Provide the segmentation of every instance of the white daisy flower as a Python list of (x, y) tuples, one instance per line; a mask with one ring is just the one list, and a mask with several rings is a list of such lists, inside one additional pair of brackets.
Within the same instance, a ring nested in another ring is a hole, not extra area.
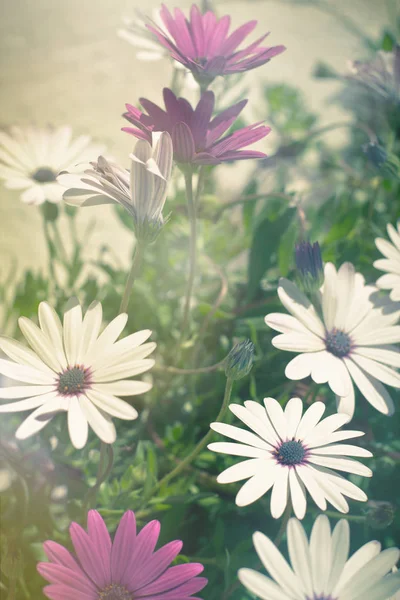
[(70, 189), (64, 190), (64, 200), (69, 204), (83, 207), (104, 204), (119, 204), (125, 208), (133, 218), (134, 227), (137, 238), (152, 241), (157, 235), (164, 222), (162, 211), (166, 200), (168, 183), (171, 177), (173, 154), (172, 138), (167, 131), (160, 134), (153, 134), (153, 141), (154, 147), (146, 140), (138, 140), (130, 157), (131, 161), (131, 171), (124, 169), (100, 156), (96, 163), (91, 163), (92, 168), (87, 170), (82, 174), (76, 175), (69, 173), (59, 174), (58, 181)]
[(0, 405), (0, 413), (17, 412), (35, 409), (17, 429), (16, 436), (20, 441), (38, 432), (48, 424), (57, 412), (67, 412), (69, 434), (73, 445), (79, 449), (85, 446), (88, 438), (88, 424), (103, 442), (110, 444), (116, 440), (116, 432), (111, 416), (126, 420), (137, 419), (138, 413), (132, 406), (118, 397), (142, 394), (152, 387), (150, 383), (125, 379), (149, 370), (154, 364), (154, 360), (145, 358), (155, 349), (155, 343), (144, 343), (152, 333), (148, 330), (139, 331), (116, 342), (127, 322), (127, 314), (120, 314), (100, 333), (102, 321), (102, 305), (98, 302), (91, 303), (83, 319), (81, 307), (76, 299), (72, 298), (67, 305), (62, 324), (55, 310), (44, 301), (39, 306), (39, 327), (25, 317), (19, 318), (19, 327), (32, 349), (10, 338), (0, 336), (0, 349), (15, 362), (0, 358), (0, 372), (10, 378), (28, 385), (21, 385), (0, 389), (0, 399), (24, 399), (17, 402)]
[(255, 401), (246, 401), (244, 406), (233, 404), (229, 406), (231, 412), (250, 428), (254, 433), (224, 423), (211, 423), (211, 429), (241, 443), (222, 442), (212, 443), (207, 447), (212, 451), (250, 458), (230, 467), (218, 476), (217, 481), (223, 484), (249, 479), (242, 487), (236, 497), (236, 505), (245, 506), (256, 501), (271, 489), (271, 513), (274, 518), (281, 518), (290, 497), (296, 516), (302, 520), (306, 511), (306, 490), (321, 510), (326, 510), (328, 501), (341, 512), (348, 512), (349, 506), (344, 496), (361, 501), (367, 501), (367, 495), (355, 485), (332, 470), (333, 469), (368, 477), (372, 476), (372, 471), (361, 463), (348, 457), (372, 457), (370, 452), (357, 446), (337, 443), (347, 439), (364, 435), (361, 431), (338, 430), (347, 420), (347, 414), (335, 414), (321, 420), (326, 406), (321, 402), (314, 402), (302, 416), (303, 404), (299, 398), (291, 398), (284, 411), (274, 398), (264, 398), (264, 407)]
[(338, 522), (331, 533), (329, 519), (324, 515), (320, 515), (315, 521), (309, 541), (300, 522), (294, 518), (289, 520), (287, 528), (287, 543), (291, 566), (286, 560), (271, 540), (261, 532), (256, 532), (253, 536), (253, 542), (259, 558), (271, 577), (247, 568), (240, 569), (238, 573), (239, 580), (252, 593), (262, 600), (389, 600), (400, 588), (400, 580), (399, 573), (389, 573), (400, 557), (400, 551), (394, 547), (381, 551), (381, 544), (377, 541), (371, 541), (361, 547), (349, 559), (350, 539), (349, 523), (343, 519)]
[[(135, 9), (136, 17), (131, 19), (127, 17), (123, 19), (124, 26), (117, 31), (118, 36), (129, 43), (137, 49), (136, 57), (140, 60), (147, 61), (156, 61), (168, 56), (166, 49), (160, 44), (152, 33), (148, 29), (146, 25), (151, 22), (149, 18), (139, 10)], [(160, 28), (167, 33), (160, 15), (160, 9), (153, 9), (152, 14), (152, 21)]]
[(70, 167), (82, 162), (87, 162), (90, 158), (99, 154), (104, 151), (104, 147), (92, 144), (90, 136), (82, 135), (72, 141), (72, 130), (68, 125), (56, 129), (31, 127), (24, 128), (11, 126), (10, 133), (0, 132), (0, 179), (4, 179), (6, 188), (20, 190), (24, 190), (21, 194), (22, 202), (35, 205), (39, 205), (47, 201), (54, 203), (59, 203), (65, 190), (56, 179), (59, 172)]
[(351, 61), (350, 66), (351, 74), (346, 77), (360, 84), (382, 98), (397, 103), (400, 101), (400, 46), (397, 44), (391, 52), (378, 51), (372, 60), (364, 62), (360, 61)]
[(378, 238), (374, 241), (378, 249), (386, 258), (377, 260), (373, 263), (374, 267), (387, 273), (379, 278), (375, 284), (381, 289), (391, 289), (390, 298), (394, 301), (400, 301), (400, 219), (397, 223), (397, 231), (392, 224), (387, 224), (387, 231), (392, 243), (382, 238)]
[(388, 366), (400, 367), (400, 355), (398, 347), (391, 345), (400, 341), (400, 326), (396, 325), (400, 314), (400, 304), (391, 302), (388, 298), (377, 299), (377, 288), (365, 284), (363, 276), (355, 271), (352, 264), (344, 263), (337, 272), (332, 263), (327, 263), (324, 268), (325, 280), (318, 294), (320, 309), (316, 310), (308, 298), (290, 281), (281, 279), (278, 289), (278, 295), (283, 305), (291, 314), (272, 313), (264, 318), (268, 326), (282, 333), (272, 339), (272, 344), (279, 349), (299, 353), (286, 367), (285, 374), (289, 379), (299, 380), (309, 376), (318, 384), (327, 383), (337, 396), (338, 410), (353, 417), (355, 405), (354, 383), (374, 408), (387, 415), (394, 414), (394, 404), (384, 384), (400, 388), (400, 375)]

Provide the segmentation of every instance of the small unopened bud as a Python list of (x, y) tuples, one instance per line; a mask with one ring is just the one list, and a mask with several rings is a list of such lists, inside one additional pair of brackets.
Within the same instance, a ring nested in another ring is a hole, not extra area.
[(59, 210), (58, 205), (50, 202), (46, 201), (41, 205), (41, 210), (45, 220), (49, 222), (53, 222), (56, 221), (59, 215)]
[(389, 526), (393, 522), (394, 516), (395, 511), (393, 506), (390, 502), (386, 501), (379, 501), (369, 500), (364, 510), (366, 516), (366, 520), (369, 526), (374, 529), (383, 529)]
[(296, 245), (295, 250), (295, 260), (298, 273), (298, 281), (299, 285), (306, 294), (313, 294), (318, 291), (323, 283), (324, 279), (323, 265), (320, 248), (318, 242), (312, 244), (309, 242), (302, 242)]
[(376, 169), (380, 171), (383, 176), (400, 178), (400, 161), (397, 156), (388, 151), (378, 143), (373, 142), (369, 142), (362, 147), (363, 150), (369, 161)]
[(246, 340), (235, 345), (231, 350), (225, 360), (225, 371), (227, 378), (234, 380), (238, 380), (248, 375), (253, 365), (254, 355), (254, 345), (250, 340)]

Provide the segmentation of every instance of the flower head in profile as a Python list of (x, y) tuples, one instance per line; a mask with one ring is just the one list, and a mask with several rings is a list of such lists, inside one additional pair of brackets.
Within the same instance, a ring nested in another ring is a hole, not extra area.
[(131, 162), (131, 172), (126, 170), (100, 156), (96, 163), (92, 163), (92, 169), (85, 171), (83, 175), (61, 174), (58, 178), (62, 184), (70, 188), (64, 194), (64, 200), (69, 204), (77, 206), (90, 206), (102, 204), (121, 204), (132, 216), (136, 235), (138, 239), (153, 242), (164, 223), (162, 212), (166, 200), (168, 184), (171, 176), (172, 162), (172, 142), (169, 134), (164, 132), (157, 136), (153, 136), (159, 138), (153, 149), (147, 140), (139, 140), (130, 156)]
[(0, 399), (22, 399), (16, 402), (0, 405), (0, 413), (34, 410), (17, 429), (16, 438), (23, 440), (38, 432), (47, 425), (57, 413), (67, 412), (69, 433), (72, 444), (79, 449), (86, 445), (89, 425), (102, 441), (109, 444), (116, 440), (116, 432), (111, 416), (126, 420), (137, 419), (138, 413), (134, 408), (118, 397), (141, 394), (152, 388), (150, 383), (126, 379), (152, 369), (155, 360), (145, 358), (155, 349), (155, 343), (144, 343), (152, 333), (148, 330), (142, 330), (117, 341), (126, 324), (128, 316), (121, 313), (100, 332), (102, 323), (102, 305), (98, 302), (91, 303), (83, 319), (82, 310), (76, 299), (71, 299), (67, 304), (62, 324), (54, 309), (44, 301), (39, 306), (39, 327), (24, 316), (19, 319), (19, 326), (31, 349), (21, 343), (6, 337), (0, 336), (0, 348), (12, 361), (0, 358), (0, 373), (24, 384), (0, 389)]
[[(156, 61), (161, 59), (168, 55), (167, 50), (159, 44), (147, 27), (149, 21), (148, 17), (139, 10), (135, 10), (136, 15), (135, 18), (125, 18), (123, 27), (119, 28), (117, 32), (119, 37), (129, 43), (137, 49), (136, 57), (140, 60), (147, 61)], [(159, 9), (153, 9), (152, 14), (152, 20), (158, 28), (163, 29), (163, 23)], [(165, 29), (164, 33), (167, 33)]]
[(272, 541), (260, 531), (253, 534), (253, 542), (259, 558), (271, 577), (247, 568), (239, 569), (238, 578), (244, 586), (257, 597), (263, 600), (391, 600), (391, 596), (400, 590), (400, 574), (390, 572), (399, 558), (400, 552), (395, 546), (381, 551), (381, 544), (377, 541), (370, 541), (360, 548), (349, 558), (350, 542), (350, 530), (348, 522), (343, 519), (338, 522), (331, 533), (329, 519), (324, 515), (319, 515), (315, 521), (309, 541), (300, 522), (294, 518), (289, 520), (287, 528), (287, 543), (291, 566)]
[(226, 161), (265, 157), (265, 153), (241, 149), (258, 141), (263, 138), (270, 132), (270, 128), (259, 123), (244, 127), (222, 137), (234, 122), (246, 104), (247, 100), (239, 102), (212, 118), (215, 101), (214, 93), (210, 91), (202, 93), (200, 101), (194, 110), (185, 98), (177, 98), (170, 89), (165, 88), (163, 92), (165, 111), (147, 99), (139, 99), (147, 114), (127, 103), (127, 111), (123, 116), (135, 127), (124, 127), (123, 131), (145, 140), (151, 143), (152, 132), (163, 131), (169, 132), (172, 138), (175, 162), (183, 164), (204, 165), (214, 165)]
[(6, 188), (21, 190), (21, 201), (28, 204), (39, 205), (47, 201), (53, 203), (60, 203), (65, 188), (56, 180), (59, 172), (79, 163), (86, 162), (93, 156), (104, 151), (104, 147), (92, 144), (89, 136), (80, 136), (73, 140), (71, 127), (66, 126), (55, 129), (31, 127), (24, 128), (18, 127), (12, 127), (9, 133), (0, 132), (0, 179), (4, 179)]
[(344, 496), (361, 501), (367, 501), (366, 493), (334, 471), (338, 470), (369, 477), (373, 472), (361, 463), (349, 457), (371, 457), (371, 453), (363, 448), (338, 442), (363, 435), (360, 431), (338, 430), (348, 420), (345, 414), (337, 414), (321, 419), (326, 407), (322, 402), (314, 402), (302, 416), (303, 404), (299, 398), (291, 398), (284, 411), (274, 398), (264, 398), (264, 407), (255, 401), (246, 401), (244, 407), (233, 403), (229, 407), (232, 413), (250, 428), (252, 432), (230, 425), (219, 423), (210, 424), (213, 430), (238, 442), (216, 442), (207, 446), (212, 451), (250, 458), (226, 469), (217, 478), (218, 483), (230, 483), (248, 479), (236, 496), (236, 505), (245, 506), (256, 501), (272, 488), (271, 501), (271, 513), (274, 518), (280, 518), (290, 497), (296, 516), (301, 520), (306, 512), (306, 489), (321, 510), (326, 510), (328, 501), (339, 511), (348, 513), (349, 507)]
[(188, 600), (206, 586), (207, 579), (197, 576), (204, 570), (200, 563), (187, 563), (169, 567), (171, 563), (181, 551), (183, 543), (179, 540), (170, 542), (155, 551), (160, 532), (160, 523), (155, 520), (148, 523), (141, 531), (137, 532), (135, 514), (131, 511), (126, 511), (122, 518), (112, 541), (102, 517), (95, 509), (88, 512), (87, 533), (77, 522), (70, 525), (70, 534), (75, 553), (71, 554), (66, 548), (51, 540), (44, 543), (44, 549), (50, 561), (38, 563), (38, 572), (50, 583), (43, 591), (47, 598), (54, 600), (68, 600), (74, 598), (78, 600), (176, 600)]
[(256, 20), (249, 21), (229, 34), (231, 21), (230, 17), (226, 15), (218, 19), (212, 10), (202, 14), (196, 5), (192, 5), (188, 20), (180, 9), (176, 7), (173, 16), (163, 4), (160, 14), (164, 27), (160, 27), (157, 23), (149, 24), (148, 28), (156, 37), (161, 45), (170, 53), (171, 57), (191, 71), (198, 82), (207, 85), (217, 76), (243, 72), (253, 69), (270, 61), (273, 57), (282, 53), (286, 49), (282, 45), (271, 47), (261, 45), (268, 34), (264, 35), (243, 49), (239, 49), (240, 45), (255, 28), (257, 24)]
[(383, 254), (385, 258), (377, 260), (373, 263), (374, 267), (382, 271), (388, 272), (379, 278), (376, 282), (377, 287), (384, 290), (391, 289), (390, 296), (391, 300), (400, 302), (400, 219), (397, 223), (397, 231), (392, 224), (387, 224), (387, 232), (392, 243), (382, 238), (376, 238), (375, 243), (379, 251)]
[(281, 333), (271, 341), (276, 348), (299, 354), (288, 363), (285, 371), (286, 377), (295, 381), (310, 376), (318, 384), (327, 383), (337, 396), (338, 410), (353, 417), (355, 405), (354, 383), (374, 408), (385, 414), (394, 414), (394, 404), (384, 384), (400, 388), (400, 375), (392, 367), (400, 367), (400, 352), (394, 344), (400, 341), (400, 326), (396, 325), (400, 314), (400, 305), (383, 298), (377, 298), (377, 287), (365, 285), (363, 276), (355, 271), (352, 264), (344, 263), (337, 272), (333, 263), (326, 263), (324, 270), (324, 284), (320, 289), (317, 309), (297, 286), (285, 279), (281, 279), (278, 289), (279, 298), (290, 314), (273, 313), (265, 317), (266, 324)]
[(397, 44), (391, 52), (387, 52), (381, 51), (377, 52), (373, 59), (369, 61), (353, 61), (350, 66), (351, 74), (346, 77), (363, 86), (377, 96), (395, 104), (400, 103), (400, 46)]

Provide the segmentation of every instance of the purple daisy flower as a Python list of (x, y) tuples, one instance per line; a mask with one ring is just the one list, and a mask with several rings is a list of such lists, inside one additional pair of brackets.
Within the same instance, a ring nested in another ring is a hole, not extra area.
[(204, 588), (208, 579), (196, 576), (204, 570), (200, 563), (190, 563), (169, 567), (182, 548), (182, 542), (178, 540), (171, 542), (154, 552), (160, 532), (160, 523), (155, 520), (150, 522), (137, 535), (135, 515), (132, 511), (127, 511), (122, 518), (112, 542), (104, 521), (97, 511), (89, 510), (87, 532), (76, 523), (71, 524), (70, 533), (76, 556), (72, 555), (67, 549), (55, 542), (51, 541), (44, 542), (44, 549), (50, 561), (37, 564), (39, 573), (51, 583), (43, 589), (46, 596), (53, 600), (154, 600), (201, 600), (191, 596)]
[(212, 118), (215, 101), (214, 92), (208, 91), (203, 93), (195, 109), (183, 98), (177, 98), (170, 89), (164, 87), (163, 94), (166, 111), (147, 99), (141, 98), (140, 102), (148, 115), (130, 104), (126, 105), (127, 111), (123, 116), (136, 127), (123, 127), (124, 131), (151, 143), (152, 137), (152, 132), (166, 131), (170, 133), (173, 142), (174, 158), (178, 163), (200, 165), (213, 165), (227, 161), (267, 157), (264, 153), (256, 151), (240, 150), (246, 146), (252, 144), (265, 137), (272, 130), (260, 122), (247, 126), (221, 137), (234, 122), (246, 104), (247, 100), (240, 101)]
[(248, 71), (264, 64), (285, 50), (285, 46), (267, 47), (260, 45), (268, 35), (267, 33), (242, 50), (237, 50), (241, 43), (255, 28), (257, 24), (256, 20), (249, 21), (229, 34), (231, 18), (227, 15), (218, 19), (214, 13), (209, 10), (203, 15), (197, 6), (193, 5), (190, 12), (190, 19), (186, 19), (182, 11), (176, 7), (173, 16), (164, 4), (159, 14), (167, 32), (154, 23), (146, 26), (156, 36), (158, 40), (169, 52), (171, 57), (188, 68), (199, 83), (207, 85), (217, 76)]

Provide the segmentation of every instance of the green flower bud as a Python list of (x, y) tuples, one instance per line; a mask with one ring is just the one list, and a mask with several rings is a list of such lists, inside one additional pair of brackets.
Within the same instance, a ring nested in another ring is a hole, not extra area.
[(374, 529), (383, 529), (389, 526), (393, 522), (394, 516), (395, 511), (393, 506), (390, 502), (386, 501), (379, 501), (369, 500), (364, 510), (366, 517), (367, 522), (370, 527)]
[(253, 365), (254, 355), (254, 345), (250, 340), (246, 340), (235, 345), (231, 350), (225, 360), (225, 371), (227, 378), (234, 380), (238, 380), (248, 375)]
[(295, 260), (297, 269), (298, 281), (299, 287), (307, 294), (312, 295), (319, 290), (323, 283), (324, 279), (324, 275), (323, 266), (320, 248), (318, 242), (312, 244), (308, 242), (302, 242), (296, 245), (295, 252)]

